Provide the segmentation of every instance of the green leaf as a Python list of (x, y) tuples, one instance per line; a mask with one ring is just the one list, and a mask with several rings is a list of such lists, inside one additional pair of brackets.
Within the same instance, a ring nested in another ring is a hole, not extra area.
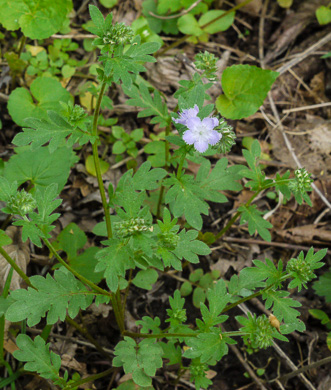
[(32, 83), (30, 87), (30, 92), (24, 88), (17, 88), (10, 94), (8, 104), (8, 111), (12, 118), (19, 126), (27, 126), (26, 118), (33, 118), (43, 120), (48, 120), (47, 110), (52, 110), (58, 113), (62, 110), (60, 102), (68, 103), (70, 99), (70, 93), (62, 87), (61, 83), (55, 79), (47, 77), (37, 77)]
[(160, 326), (161, 322), (158, 316), (153, 319), (151, 317), (145, 316), (141, 319), (143, 320), (136, 321), (136, 325), (138, 326), (142, 326), (141, 331), (141, 333), (149, 333), (150, 329), (152, 333), (156, 334), (160, 334), (161, 332)]
[(145, 16), (152, 31), (157, 34), (163, 31), (167, 34), (174, 34), (174, 35), (178, 34), (177, 19), (173, 19), (163, 20), (152, 16), (150, 13), (158, 14), (156, 1), (152, 0), (147, 0), (142, 3), (142, 11)]
[(109, 288), (112, 292), (116, 292), (118, 287), (119, 280), (119, 276), (125, 277), (125, 271), (135, 267), (132, 257), (133, 255), (129, 246), (124, 244), (121, 240), (113, 238), (103, 242), (103, 244), (108, 245), (107, 247), (102, 249), (98, 252), (96, 256), (98, 263), (95, 269), (95, 272), (104, 271), (104, 276), (106, 280), (107, 284)]
[[(14, 196), (17, 192), (17, 188), (18, 186), (16, 181), (11, 180), (7, 180), (7, 178), (0, 176), (0, 201), (2, 201), (6, 202), (10, 200), (12, 196)], [(11, 178), (9, 179), (13, 179), (15, 178)]]
[(264, 219), (261, 215), (264, 214), (258, 210), (256, 205), (252, 205), (248, 206), (243, 205), (238, 208), (238, 211), (242, 213), (241, 216), (240, 225), (242, 225), (248, 221), (248, 230), (250, 235), (253, 235), (257, 231), (260, 236), (266, 241), (271, 242), (271, 237), (270, 232), (266, 229), (272, 228), (272, 224)]
[(205, 305), (201, 306), (201, 310), (202, 316), (204, 322), (207, 327), (211, 327), (223, 322), (229, 317), (225, 316), (220, 316), (221, 313), (230, 300), (230, 296), (227, 292), (225, 281), (222, 279), (217, 282), (217, 283), (213, 285), (212, 289), (208, 289), (207, 293), (207, 297), (209, 304), (209, 311)]
[(317, 8), (316, 13), (316, 17), (320, 25), (325, 25), (331, 22), (331, 10), (329, 7), (321, 6)]
[[(87, 242), (87, 238), (85, 233), (74, 223), (70, 223), (62, 230), (58, 236), (56, 241), (56, 245), (57, 249), (64, 250), (67, 254), (69, 260), (77, 256), (78, 249), (82, 249)], [(55, 244), (53, 242), (53, 247)]]
[(138, 171), (134, 174), (133, 178), (133, 182), (135, 190), (141, 191), (146, 190), (154, 190), (159, 188), (159, 182), (167, 175), (167, 171), (159, 168), (151, 170), (151, 164), (148, 160), (139, 167)]
[(164, 342), (160, 342), (160, 344), (163, 350), (163, 359), (167, 359), (170, 361), (166, 364), (168, 365), (172, 365), (181, 363), (182, 359), (182, 354), (181, 349), (179, 345), (175, 345), (176, 341), (171, 341), (171, 340), (166, 343)]
[[(88, 173), (95, 177), (97, 176), (93, 155), (89, 155), (86, 159), (85, 164), (86, 169)], [(99, 159), (100, 168), (101, 174), (102, 175), (107, 172), (110, 166), (111, 165), (107, 162), (101, 159)]]
[[(214, 34), (222, 31), (226, 31), (233, 23), (234, 22), (235, 12), (230, 13), (224, 17), (212, 23), (208, 26), (204, 28), (203, 29), (202, 31), (210, 34)], [(203, 14), (199, 20), (198, 24), (201, 27), (225, 13), (225, 11), (219, 10), (212, 10)]]
[(24, 128), (22, 132), (16, 135), (12, 142), (18, 146), (23, 146), (31, 143), (31, 150), (34, 150), (49, 142), (49, 150), (52, 154), (61, 145), (67, 140), (67, 146), (70, 147), (78, 141), (81, 146), (89, 141), (94, 142), (95, 137), (82, 131), (77, 127), (71, 126), (64, 118), (54, 111), (48, 111), (48, 120), (46, 121), (42, 119), (30, 118), (25, 119), (25, 124), (30, 128)]
[(126, 151), (126, 147), (124, 143), (122, 142), (124, 141), (119, 140), (114, 143), (112, 151), (113, 151), (113, 154), (121, 154), (125, 152)]
[(48, 147), (42, 147), (34, 151), (24, 148), (16, 150), (17, 154), (12, 156), (5, 166), (4, 177), (8, 179), (9, 182), (16, 180), (19, 186), (20, 185), (28, 181), (37, 189), (46, 187), (50, 184), (55, 183), (58, 185), (58, 191), (60, 192), (66, 183), (70, 172), (71, 167), (75, 161), (76, 157), (73, 151), (65, 147), (62, 147), (50, 154)]
[(72, 0), (59, 0), (55, 1), (49, 0), (18, 0), (12, 1), (4, 0), (0, 0), (0, 23), (8, 30), (16, 30), (20, 27), (24, 35), (32, 39), (43, 39), (48, 38), (60, 30), (66, 19), (67, 14), (72, 10)]
[(100, 4), (106, 8), (111, 8), (115, 6), (118, 2), (118, 0), (100, 0)]
[(224, 94), (219, 96), (216, 102), (216, 106), (221, 115), (229, 119), (241, 119), (254, 114), (263, 103), (272, 85), (278, 76), (278, 73), (270, 70), (261, 69), (255, 66), (247, 65), (234, 65), (224, 70), (222, 77), (222, 86)]
[(199, 308), (204, 304), (206, 297), (206, 293), (204, 289), (200, 287), (196, 287), (193, 292), (192, 301), (193, 305), (197, 308)]
[(90, 281), (97, 284), (103, 279), (103, 272), (96, 272), (95, 269), (98, 262), (96, 255), (100, 249), (96, 247), (89, 247), (81, 254), (77, 256), (70, 259), (69, 264), (73, 269)]
[(36, 372), (43, 378), (52, 380), (56, 384), (60, 385), (62, 389), (66, 385), (66, 381), (58, 375), (61, 367), (61, 360), (60, 356), (49, 350), (50, 344), (46, 344), (42, 337), (38, 335), (34, 340), (24, 334), (19, 334), (16, 339), (16, 343), (19, 348), (19, 350), (14, 351), (13, 356), (20, 361), (25, 362), (24, 369), (28, 371)]
[(0, 247), (4, 246), (9, 245), (12, 243), (12, 239), (8, 236), (7, 236), (6, 232), (0, 229)]
[(144, 152), (151, 155), (147, 157), (147, 160), (151, 162), (152, 166), (156, 168), (159, 167), (164, 167), (166, 163), (166, 143), (163, 141), (153, 141), (151, 142), (146, 144), (144, 148)]
[(313, 287), (316, 293), (317, 294), (325, 297), (326, 302), (331, 303), (331, 270), (327, 272), (326, 272), (320, 277), (318, 281), (316, 281), (313, 285)]
[(255, 282), (266, 281), (267, 286), (274, 285), (272, 284), (280, 285), (280, 279), (287, 273), (283, 271), (283, 264), (281, 260), (279, 262), (277, 268), (274, 264), (270, 259), (266, 258), (266, 262), (265, 263), (259, 260), (253, 260), (255, 267), (248, 267), (243, 269), (240, 274), (240, 277), (250, 279)]
[(299, 310), (293, 309), (293, 307), (302, 307), (301, 303), (293, 299), (287, 297), (291, 294), (286, 291), (276, 291), (271, 289), (263, 292), (262, 299), (266, 300), (265, 305), (266, 309), (271, 309), (272, 305), (273, 306), (272, 310), (274, 314), (281, 323), (282, 319), (286, 323), (295, 323), (299, 320), (297, 318), (300, 314)]
[(213, 332), (207, 333), (200, 333), (197, 337), (188, 339), (185, 341), (190, 348), (185, 351), (183, 355), (184, 357), (192, 359), (200, 357), (201, 363), (205, 363), (213, 365), (228, 353), (228, 348), (227, 343), (233, 343), (233, 341), (227, 337), (223, 336), (220, 332), (218, 328), (213, 328)]
[(324, 311), (316, 309), (310, 309), (309, 312), (314, 318), (321, 320), (321, 322), (323, 325), (328, 324), (330, 329), (331, 325), (331, 321), (327, 314)]
[(195, 240), (198, 235), (198, 231), (192, 230), (187, 231), (184, 229), (178, 234), (179, 240), (176, 249), (172, 251), (180, 260), (184, 258), (186, 260), (192, 263), (198, 263), (199, 259), (197, 255), (208, 255), (211, 251), (209, 247), (206, 244), (199, 240)]
[(89, 12), (92, 20), (97, 29), (101, 32), (103, 32), (105, 24), (105, 21), (103, 15), (99, 9), (95, 6), (90, 4), (89, 7)]
[(158, 278), (158, 274), (156, 270), (152, 269), (145, 269), (147, 270), (143, 270), (139, 271), (132, 281), (133, 284), (138, 287), (143, 289), (150, 290), (151, 290)]
[(132, 99), (127, 100), (126, 104), (133, 106), (137, 106), (145, 109), (138, 112), (138, 118), (144, 117), (153, 116), (150, 122), (152, 124), (159, 124), (161, 128), (170, 124), (171, 118), (168, 111), (167, 105), (162, 101), (161, 96), (158, 90), (153, 91), (154, 95), (153, 98), (148, 88), (144, 83), (140, 83), (139, 88), (134, 85), (129, 88), (123, 87), (123, 91)]
[(30, 280), (37, 290), (30, 287), (26, 290), (22, 288), (11, 292), (10, 296), (15, 301), (9, 308), (6, 314), (6, 319), (12, 322), (17, 322), (26, 319), (28, 326), (33, 326), (39, 323), (42, 317), (45, 317), (47, 311), (47, 324), (54, 324), (59, 320), (64, 321), (67, 314), (72, 318), (75, 318), (80, 309), (85, 309), (92, 303), (93, 297), (81, 282), (76, 279), (70, 272), (61, 269), (54, 272), (54, 278), (48, 273), (45, 278), (38, 275), (30, 277)]
[(116, 355), (113, 361), (113, 367), (119, 367), (123, 366), (124, 372), (127, 374), (132, 374), (133, 379), (136, 384), (143, 387), (150, 386), (152, 382), (151, 376), (154, 376), (158, 368), (162, 367), (162, 357), (163, 351), (160, 345), (151, 339), (145, 339), (138, 344), (132, 339), (125, 336), (123, 341), (121, 341), (116, 345), (114, 353)]
[(141, 45), (141, 39), (139, 35), (137, 35), (132, 42), (130, 48), (123, 53), (119, 50), (115, 51), (113, 57), (105, 57), (103, 63), (106, 77), (112, 75), (113, 81), (118, 84), (121, 79), (124, 87), (131, 88), (132, 84), (132, 74), (136, 75), (147, 70), (141, 63), (150, 62), (156, 62), (156, 59), (150, 55), (159, 49), (160, 45), (155, 42), (146, 42)]
[(179, 18), (177, 23), (179, 31), (185, 34), (196, 36), (199, 36), (203, 34), (203, 30), (200, 27), (198, 22), (195, 17), (191, 14), (190, 13), (185, 15), (184, 15)]

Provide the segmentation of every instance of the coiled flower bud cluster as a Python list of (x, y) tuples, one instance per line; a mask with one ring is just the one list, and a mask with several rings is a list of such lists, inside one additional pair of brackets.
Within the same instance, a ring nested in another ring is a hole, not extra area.
[(134, 34), (134, 33), (131, 27), (127, 26), (123, 23), (118, 23), (114, 25), (111, 25), (108, 30), (109, 31), (106, 31), (102, 38), (102, 40), (105, 45), (109, 44), (110, 45), (117, 45), (122, 44), (122, 45), (130, 43), (133, 38)]
[(115, 225), (117, 233), (119, 236), (126, 237), (132, 236), (133, 234), (146, 231), (150, 229), (150, 226), (148, 226), (143, 218), (131, 218), (131, 219), (119, 222)]
[(218, 60), (218, 58), (214, 56), (214, 54), (207, 51), (203, 52), (205, 53), (198, 53), (195, 57), (195, 65), (199, 70), (203, 70), (204, 72), (203, 76), (205, 77), (212, 82), (214, 82), (217, 78), (216, 73), (217, 69), (216, 64)]
[(308, 191), (311, 191), (311, 183), (314, 181), (310, 178), (311, 174), (307, 172), (305, 168), (300, 168), (295, 171), (295, 180), (291, 181), (289, 185), (290, 189), (295, 193), (295, 192), (304, 193)]
[(11, 196), (9, 201), (7, 202), (7, 206), (12, 214), (17, 214), (22, 216), (27, 214), (31, 212), (35, 209), (37, 205), (35, 200), (34, 197), (23, 189), (22, 191), (18, 191), (16, 194)]
[(176, 233), (172, 232), (163, 232), (163, 233), (158, 235), (158, 236), (162, 243), (165, 248), (172, 250), (176, 248), (179, 240), (179, 236)]
[(287, 267), (286, 269), (289, 274), (294, 278), (300, 280), (302, 284), (305, 288), (307, 288), (306, 283), (313, 279), (315, 276), (312, 269), (311, 270), (311, 265), (306, 261), (305, 260), (303, 256), (298, 256), (298, 258), (293, 258), (287, 263)]
[(233, 131), (233, 127), (230, 125), (228, 125), (226, 121), (222, 118), (220, 121), (219, 126), (219, 131), (222, 135), (221, 139), (217, 146), (221, 153), (225, 154), (226, 153), (230, 152), (230, 151), (232, 147), (235, 143), (236, 135)]

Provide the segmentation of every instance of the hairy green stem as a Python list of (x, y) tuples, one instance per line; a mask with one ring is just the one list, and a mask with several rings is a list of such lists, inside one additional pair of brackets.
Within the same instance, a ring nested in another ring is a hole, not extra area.
[(15, 262), (7, 253), (3, 248), (3, 247), (0, 246), (0, 253), (6, 260), (11, 266), (19, 275), (25, 282), (29, 287), (35, 288), (31, 283), (28, 276), (23, 272)]
[(262, 289), (257, 292), (250, 295), (241, 299), (234, 303), (227, 306), (222, 310), (221, 314), (222, 314), (239, 305), (247, 301), (257, 297), (261, 295), (265, 292), (271, 289), (276, 284), (280, 282), (282, 282), (289, 278), (291, 276), (288, 274), (280, 278), (280, 280)]
[[(210, 25), (215, 22), (225, 17), (229, 14), (236, 11), (249, 3), (254, 0), (245, 0), (245, 1), (232, 8), (231, 9), (226, 11), (221, 15), (212, 20), (199, 28), (203, 29), (202, 30)], [(155, 54), (155, 58), (178, 46), (182, 43), (183, 43), (189, 38), (193, 36), (189, 34), (188, 34), (173, 42), (173, 43), (162, 50)]]
[(24, 35), (22, 35), (18, 48), (17, 52), (18, 56), (20, 56), (24, 48), (26, 41), (26, 36)]
[[(158, 202), (157, 207), (156, 218), (159, 219), (160, 219), (161, 215), (161, 209), (164, 191), (163, 181), (162, 179), (161, 185)], [(166, 168), (167, 172), (169, 168), (168, 162), (169, 163), (170, 152), (169, 143), (166, 138), (165, 142), (165, 154)], [(166, 128), (165, 134), (166, 132), (166, 137), (170, 134), (171, 127), (170, 123)]]
[(67, 264), (56, 251), (54, 247), (52, 245), (48, 240), (49, 239), (44, 238), (43, 240), (50, 251), (61, 264), (67, 269), (83, 283), (89, 286), (94, 291), (107, 296), (113, 297), (113, 294), (112, 294), (105, 290), (99, 287), (95, 284), (80, 274)]
[(64, 390), (71, 390), (78, 387), (79, 386), (93, 381), (104, 377), (107, 376), (117, 369), (118, 368), (114, 367), (95, 375), (92, 375), (86, 378), (76, 381), (73, 383), (65, 387)]
[(92, 135), (97, 138), (92, 146), (93, 156), (96, 173), (98, 184), (105, 216), (107, 231), (108, 238), (112, 238), (112, 228), (109, 211), (109, 206), (106, 198), (106, 194), (102, 178), (99, 156), (98, 155), (98, 135), (97, 128), (98, 120), (102, 98), (105, 91), (106, 86), (106, 82), (103, 82), (96, 102), (96, 106), (94, 112), (92, 130)]

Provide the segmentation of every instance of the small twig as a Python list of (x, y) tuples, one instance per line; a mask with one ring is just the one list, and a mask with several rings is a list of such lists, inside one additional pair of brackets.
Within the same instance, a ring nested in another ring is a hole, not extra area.
[[(277, 124), (275, 128), (272, 130), (275, 130), (278, 126), (285, 142), (285, 144), (290, 153), (298, 168), (302, 168), (302, 165), (295, 153), (295, 152), (285, 132), (282, 124), (275, 104), (272, 95), (269, 91), (268, 96), (271, 108), (273, 112), (274, 117), (276, 118)], [(321, 199), (329, 209), (331, 209), (331, 205), (330, 203), (314, 183), (311, 183), (312, 187)], [(330, 40), (331, 38), (331, 32), (330, 34)]]
[[(223, 237), (221, 241), (238, 243), (245, 244), (253, 244), (267, 246), (271, 247), (270, 246), (288, 249), (294, 250), (298, 250), (307, 251), (311, 248), (306, 246), (277, 242), (268, 242), (261, 240), (254, 239), (250, 239), (231, 237)], [(213, 251), (221, 248), (224, 246), (219, 246), (215, 247), (212, 247), (211, 250)], [(319, 250), (319, 248), (314, 248), (315, 252)], [(331, 254), (331, 250), (328, 250), (327, 254)]]
[(96, 35), (90, 34), (67, 34), (63, 35), (59, 34), (54, 34), (50, 37), (56, 39), (85, 39), (87, 38), (92, 39), (96, 38)]
[(187, 10), (184, 10), (180, 13), (174, 15), (164, 16), (159, 15), (155, 14), (154, 13), (150, 11), (149, 14), (154, 17), (158, 19), (164, 20), (168, 20), (178, 18), (182, 16), (187, 14), (188, 13), (202, 1), (203, 0), (198, 0), (192, 4)]
[(301, 53), (296, 57), (277, 69), (277, 71), (281, 74), (285, 73), (287, 71), (292, 67), (296, 65), (307, 57), (318, 49), (323, 46), (331, 40), (331, 32), (328, 34), (313, 45), (303, 52)]
[(327, 357), (318, 361), (302, 367), (292, 372), (282, 376), (274, 379), (268, 382), (271, 383), (275, 381), (278, 380), (284, 383), (285, 382), (291, 378), (297, 376), (297, 375), (309, 370), (320, 366), (323, 365), (331, 363), (331, 356)]
[(314, 109), (331, 106), (331, 102), (324, 102), (326, 103), (317, 104), (313, 105), (305, 106), (289, 109), (283, 110), (282, 113), (286, 114), (294, 112), (302, 111), (307, 110)]

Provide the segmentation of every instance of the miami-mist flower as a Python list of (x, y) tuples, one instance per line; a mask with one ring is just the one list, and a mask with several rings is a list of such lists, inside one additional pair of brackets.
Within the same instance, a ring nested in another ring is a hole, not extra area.
[(189, 145), (193, 145), (196, 150), (201, 153), (205, 152), (208, 148), (209, 145), (214, 145), (218, 143), (221, 139), (222, 135), (214, 129), (219, 124), (219, 120), (214, 117), (207, 117), (201, 120), (197, 115), (199, 111), (198, 105), (195, 105), (194, 108), (183, 110), (181, 114), (179, 119), (173, 120), (177, 123), (185, 125), (188, 129), (183, 134), (183, 140)]

